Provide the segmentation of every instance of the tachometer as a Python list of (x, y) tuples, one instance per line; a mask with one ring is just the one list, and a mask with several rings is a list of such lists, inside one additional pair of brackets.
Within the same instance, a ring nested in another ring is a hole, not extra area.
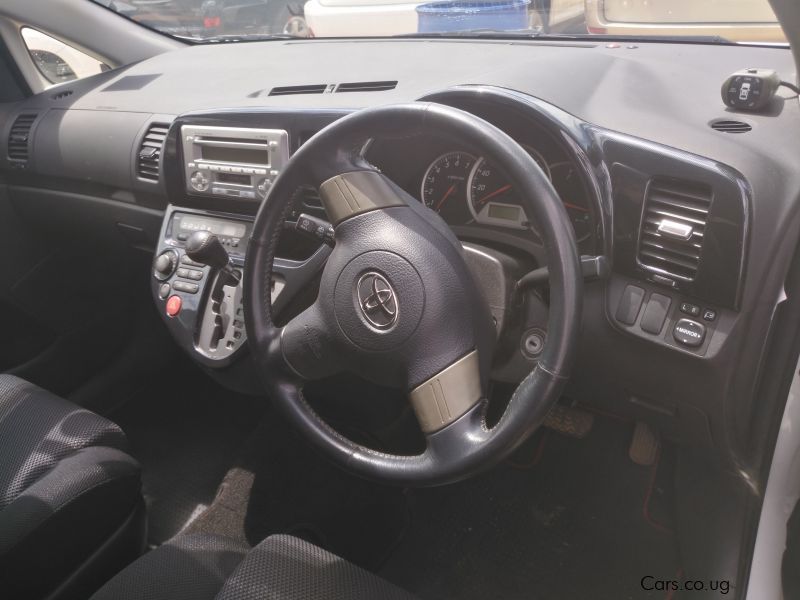
[(467, 205), (467, 183), (476, 158), (468, 153), (460, 152), (451, 152), (440, 156), (430, 164), (424, 175), (421, 188), (421, 197), (425, 205), (439, 213), (448, 224), (463, 224), (472, 221), (472, 216)]
[(560, 162), (551, 165), (551, 180), (569, 215), (578, 242), (582, 241), (591, 236), (593, 227), (592, 213), (586, 202), (586, 192), (580, 176), (571, 162)]

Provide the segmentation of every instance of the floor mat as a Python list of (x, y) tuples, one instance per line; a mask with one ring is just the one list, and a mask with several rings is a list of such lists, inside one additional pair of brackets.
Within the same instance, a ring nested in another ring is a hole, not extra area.
[(238, 454), (242, 443), (257, 425), (266, 406), (266, 400), (239, 395), (221, 388), (195, 366), (182, 359), (159, 377), (145, 383), (126, 404), (109, 415), (126, 433), (130, 441), (133, 455), (143, 465), (143, 490), (148, 509), (148, 542), (154, 547), (174, 536), (211, 505), (219, 485)]
[(571, 439), (549, 431), (539, 432), (508, 461), (484, 475), (459, 484), (409, 492), (411, 528), (380, 574), (426, 599), (470, 600), (479, 599), (525, 600), (663, 598), (664, 592), (644, 592), (640, 582), (647, 575), (672, 580), (678, 570), (677, 547), (671, 528), (669, 456), (662, 456), (660, 470), (633, 464), (627, 455), (633, 425), (597, 418), (592, 432), (584, 440)]
[(350, 475), (322, 459), (305, 439), (300, 438), (283, 418), (276, 414), (268, 414), (263, 423), (251, 437), (235, 466), (227, 473), (212, 507), (193, 522), (187, 532), (202, 532), (238, 538), (253, 546), (273, 533), (289, 533), (305, 539), (368, 569), (375, 570), (384, 562), (407, 526), (406, 494), (401, 489), (375, 484)]

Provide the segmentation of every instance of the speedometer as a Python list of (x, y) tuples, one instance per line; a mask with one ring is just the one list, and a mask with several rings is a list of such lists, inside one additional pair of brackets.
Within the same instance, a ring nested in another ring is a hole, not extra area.
[[(529, 229), (530, 225), (516, 192), (499, 170), (485, 158), (481, 158), (476, 163), (471, 174), (469, 186), (468, 201), (469, 207), (476, 221), (486, 224), (522, 229)], [(550, 172), (546, 161), (537, 151), (527, 146), (522, 146), (542, 169), (546, 176), (550, 178)]]
[(460, 152), (450, 152), (436, 158), (430, 165), (423, 176), (421, 191), (421, 198), (425, 205), (439, 213), (448, 224), (464, 224), (472, 221), (472, 216), (467, 205), (467, 183), (476, 158), (468, 153)]

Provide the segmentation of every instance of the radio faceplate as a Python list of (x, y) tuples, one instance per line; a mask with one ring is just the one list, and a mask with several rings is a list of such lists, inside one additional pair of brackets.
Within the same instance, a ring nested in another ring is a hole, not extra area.
[(211, 126), (182, 125), (181, 134), (185, 171), (186, 192), (194, 195), (224, 197), (260, 201), (265, 198), (274, 180), (289, 160), (288, 134), (285, 130)]

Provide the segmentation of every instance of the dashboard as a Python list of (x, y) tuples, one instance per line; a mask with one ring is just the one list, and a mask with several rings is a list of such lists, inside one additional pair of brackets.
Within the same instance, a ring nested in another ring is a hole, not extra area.
[[(360, 108), (396, 102), (424, 101), (445, 103), (485, 118), (522, 146), (551, 181), (573, 226), (581, 256), (605, 258), (611, 266), (606, 278), (586, 283), (580, 355), (567, 392), (574, 401), (658, 424), (670, 437), (735, 457), (746, 453), (748, 433), (756, 408), (751, 397), (800, 229), (800, 105), (782, 91), (768, 113), (744, 115), (722, 105), (718, 88), (730, 73), (752, 66), (776, 69), (786, 80), (796, 76), (789, 51), (777, 48), (645, 43), (627, 47), (585, 42), (406, 40), (295, 40), (190, 47), (62, 86), (20, 102), (0, 106), (0, 179), (17, 211), (39, 227), (93, 239), (114, 239), (154, 255), (150, 284), (154, 302), (176, 340), (215, 376), (237, 383), (247, 366), (240, 291), (229, 285), (208, 303), (210, 270), (187, 259), (185, 242), (193, 230), (211, 230), (223, 239), (237, 269), (242, 269), (254, 215), (290, 155), (326, 125)], [(545, 264), (547, 250), (504, 174), (488, 158), (435, 132), (366, 141), (362, 155), (426, 208), (439, 215), (466, 246), (511, 264), (520, 276)], [(325, 263), (325, 245), (296, 231), (303, 214), (325, 219), (316, 191), (299, 185), (279, 249), (275, 299), (300, 291), (293, 274), (304, 269), (312, 274)], [(537, 360), (527, 344), (534, 334), (546, 344), (547, 292), (538, 289), (509, 323), (507, 351), (493, 374), (498, 381), (517, 382)], [(170, 316), (168, 303), (173, 296), (181, 297), (181, 310)], [(733, 121), (743, 133), (729, 133), (723, 124)], [(225, 314), (208, 310), (214, 302), (226, 305)]]

